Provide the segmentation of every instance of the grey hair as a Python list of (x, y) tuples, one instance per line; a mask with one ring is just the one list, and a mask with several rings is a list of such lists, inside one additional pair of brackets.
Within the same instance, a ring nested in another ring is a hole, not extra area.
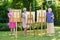
[(52, 11), (52, 8), (48, 8), (48, 10)]
[(11, 8), (8, 8), (8, 11), (11, 12)]
[(23, 11), (27, 9), (25, 8), (23, 8)]

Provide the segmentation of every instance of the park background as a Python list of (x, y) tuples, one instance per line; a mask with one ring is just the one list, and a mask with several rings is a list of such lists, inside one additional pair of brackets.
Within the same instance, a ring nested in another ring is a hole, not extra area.
[[(54, 24), (56, 25), (54, 26), (60, 26), (60, 1), (52, 0), (54, 1), (50, 0), (0, 0), (0, 30), (4, 30), (2, 29), (6, 30), (9, 28), (7, 28), (8, 24), (7, 26), (8, 20), (8, 15), (7, 17), (8, 12), (8, 8), (17, 9), (21, 9), (22, 10), (25, 6), (27, 9), (27, 11), (30, 11), (30, 2), (32, 5), (32, 11), (35, 11), (35, 22), (37, 18), (36, 19), (37, 13), (36, 14), (37, 10), (41, 9), (41, 5), (43, 5), (43, 9), (46, 10), (47, 10), (49, 6), (50, 7), (54, 10), (53, 11), (55, 17), (54, 21), (55, 20)], [(6, 28), (7, 29), (5, 29), (5, 28)]]
[[(55, 20), (54, 18), (54, 23), (55, 27), (60, 27), (60, 0), (0, 0), (0, 31), (7, 31), (11, 30), (8, 28), (8, 15), (7, 17), (8, 12), (8, 8), (17, 9), (21, 9), (22, 11), (25, 6), (27, 9), (27, 11), (30, 11), (30, 2), (32, 5), (32, 11), (35, 11), (35, 22), (37, 20), (36, 15), (37, 17), (37, 10), (41, 9), (41, 5), (43, 5), (43, 9), (46, 10), (50, 7), (52, 8), (54, 14)], [(18, 30), (20, 30), (20, 28), (18, 26)], [(2, 32), (2, 36), (4, 33), (6, 32)], [(27, 36), (26, 40), (28, 38)], [(0, 39), (3, 40), (3, 38)], [(60, 37), (56, 37), (59, 38), (60, 38)], [(18, 25), (19, 26), (19, 22)], [(37, 26), (36, 24), (35, 26)], [(1, 32), (0, 33), (1, 36)], [(39, 25), (38, 24), (38, 26), (39, 26)], [(10, 32), (8, 32), (8, 33), (9, 33)], [(20, 33), (20, 32), (19, 31), (19, 33)], [(38, 38), (39, 38), (39, 37), (38, 36)], [(48, 38), (49, 38), (49, 37), (48, 36)]]

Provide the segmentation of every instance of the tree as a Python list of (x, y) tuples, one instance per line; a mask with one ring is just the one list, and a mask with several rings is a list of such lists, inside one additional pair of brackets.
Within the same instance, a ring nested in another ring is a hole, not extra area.
[(2, 5), (0, 5), (0, 23), (4, 22), (2, 23), (7, 22), (9, 21), (7, 21), (8, 19), (7, 12), (8, 14), (7, 2), (6, 1), (4, 2), (0, 1), (2, 2)]

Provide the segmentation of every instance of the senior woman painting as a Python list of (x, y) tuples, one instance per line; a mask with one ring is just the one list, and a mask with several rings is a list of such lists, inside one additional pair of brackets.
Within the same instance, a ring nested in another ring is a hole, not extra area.
[(50, 36), (54, 36), (55, 31), (54, 28), (54, 15), (51, 8), (48, 8), (48, 13), (47, 11), (46, 15), (47, 27), (47, 35)]

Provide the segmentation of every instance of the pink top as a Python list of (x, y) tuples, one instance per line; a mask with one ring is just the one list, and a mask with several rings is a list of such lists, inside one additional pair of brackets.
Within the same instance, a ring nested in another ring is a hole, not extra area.
[(10, 22), (12, 14), (9, 12), (8, 14), (9, 20), (9, 24), (8, 22), (9, 28), (16, 28), (16, 22)]

